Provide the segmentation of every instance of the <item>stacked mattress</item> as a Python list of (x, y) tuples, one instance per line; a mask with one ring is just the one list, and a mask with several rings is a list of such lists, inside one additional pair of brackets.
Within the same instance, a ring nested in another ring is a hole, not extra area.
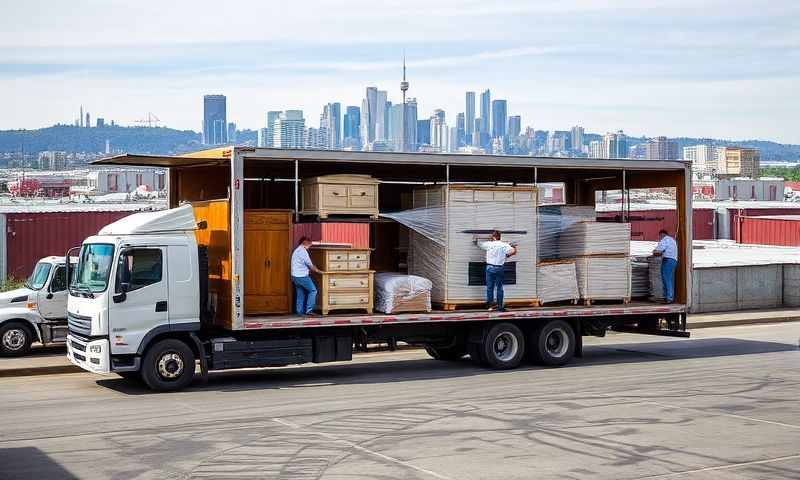
[(537, 284), (539, 288), (539, 298), (542, 303), (546, 303), (569, 300), (576, 301), (580, 296), (578, 288), (577, 276), (575, 262), (571, 260), (556, 260), (540, 262), (537, 267)]
[(559, 235), (559, 255), (563, 258), (594, 255), (629, 255), (631, 231), (629, 223), (576, 222), (565, 229)]
[(629, 300), (631, 296), (631, 266), (630, 257), (624, 256), (584, 256), (575, 258), (578, 286), (581, 298), (589, 300)]
[(433, 286), (431, 281), (422, 277), (391, 272), (375, 273), (374, 280), (374, 287), (375, 295), (374, 308), (378, 311), (388, 314), (406, 312), (431, 312), (431, 290)]

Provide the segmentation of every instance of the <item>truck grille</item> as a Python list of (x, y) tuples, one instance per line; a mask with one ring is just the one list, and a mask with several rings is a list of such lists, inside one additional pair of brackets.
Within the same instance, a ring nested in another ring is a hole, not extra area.
[(86, 351), (86, 346), (83, 344), (79, 343), (75, 341), (72, 341), (71, 344), (72, 348), (79, 351), (84, 352)]
[(74, 332), (82, 335), (89, 336), (91, 333), (91, 317), (78, 315), (68, 312), (68, 327), (70, 332)]

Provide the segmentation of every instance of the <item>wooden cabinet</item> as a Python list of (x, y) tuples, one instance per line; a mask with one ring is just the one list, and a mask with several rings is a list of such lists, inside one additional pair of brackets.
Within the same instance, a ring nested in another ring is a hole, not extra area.
[(323, 273), (313, 275), (319, 291), (317, 298), (317, 308), (325, 315), (334, 310), (365, 309), (370, 315), (373, 311), (373, 280), (374, 272), (369, 269), (369, 249), (323, 248), (311, 248), (310, 253), (312, 261)]
[(368, 215), (373, 218), (378, 218), (378, 181), (368, 175), (350, 175), (344, 174), (315, 177), (303, 180), (302, 197), (302, 213), (317, 215), (321, 218), (326, 218), (330, 215)]
[(246, 210), (244, 216), (244, 315), (290, 313), (290, 298), (291, 210)]

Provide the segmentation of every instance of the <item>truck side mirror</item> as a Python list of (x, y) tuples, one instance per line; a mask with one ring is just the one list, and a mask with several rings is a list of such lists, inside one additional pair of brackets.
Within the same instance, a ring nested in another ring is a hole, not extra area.
[(128, 262), (128, 249), (123, 249), (120, 253), (117, 266), (116, 279), (115, 295), (113, 295), (112, 299), (114, 303), (123, 303), (127, 298), (127, 293), (130, 289), (129, 278), (130, 278), (130, 274)]
[(114, 303), (120, 303), (124, 302), (127, 298), (127, 293), (130, 286), (128, 282), (124, 282), (119, 284), (119, 293), (116, 293), (112, 298)]

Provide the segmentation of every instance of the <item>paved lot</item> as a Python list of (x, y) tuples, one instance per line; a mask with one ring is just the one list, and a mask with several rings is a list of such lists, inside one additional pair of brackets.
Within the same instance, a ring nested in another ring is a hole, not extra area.
[(559, 478), (612, 479), (665, 478), (708, 479), (800, 478), (800, 323), (696, 330), (691, 340), (621, 335), (591, 340), (584, 357), (568, 367), (556, 369), (530, 367), (507, 372), (480, 370), (466, 362), (451, 364), (430, 360), (420, 351), (364, 355), (354, 363), (212, 374), (210, 383), (177, 393), (155, 395), (112, 376), (106, 378), (83, 373), (0, 379), (0, 400), (4, 406), (0, 434), (0, 478), (115, 478), (170, 479), (174, 478), (407, 479)]

